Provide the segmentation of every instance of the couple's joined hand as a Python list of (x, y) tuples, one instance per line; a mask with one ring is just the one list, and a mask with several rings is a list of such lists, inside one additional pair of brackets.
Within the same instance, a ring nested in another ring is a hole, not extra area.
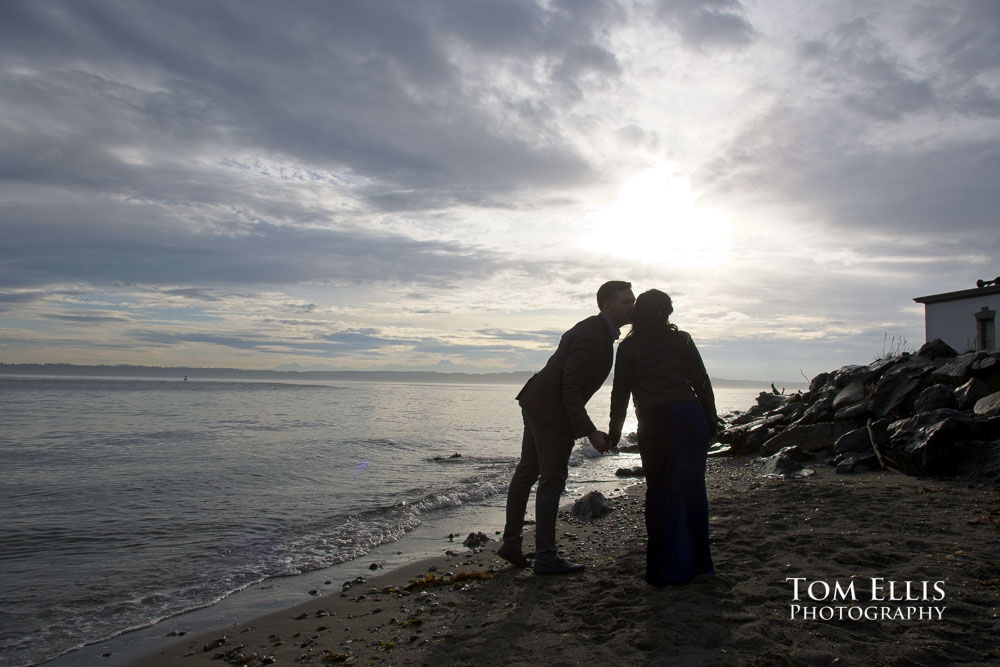
[(588, 438), (591, 444), (599, 453), (603, 453), (611, 449), (610, 439), (606, 433), (600, 431), (596, 431), (588, 436)]

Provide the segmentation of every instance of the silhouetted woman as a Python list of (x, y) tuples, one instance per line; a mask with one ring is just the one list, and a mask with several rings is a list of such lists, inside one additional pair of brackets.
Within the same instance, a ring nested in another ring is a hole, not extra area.
[(685, 583), (699, 574), (714, 573), (709, 544), (709, 517), (705, 478), (707, 451), (716, 428), (716, 410), (713, 390), (700, 355), (690, 336), (668, 321), (673, 309), (670, 296), (658, 290), (648, 290), (636, 299), (631, 331), (619, 345), (615, 367), (609, 434), (613, 445), (618, 442), (626, 415), (629, 396), (633, 396), (638, 422), (638, 442), (647, 485), (645, 515), (648, 540), (646, 582), (655, 586)]

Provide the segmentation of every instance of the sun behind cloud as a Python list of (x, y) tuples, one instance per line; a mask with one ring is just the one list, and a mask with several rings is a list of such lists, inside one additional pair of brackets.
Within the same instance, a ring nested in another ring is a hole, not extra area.
[(586, 250), (649, 263), (668, 263), (675, 266), (695, 266), (710, 268), (726, 261), (730, 248), (730, 222), (720, 210), (700, 207), (688, 181), (673, 174), (666, 164), (660, 163), (653, 168), (635, 175), (624, 183), (616, 200), (606, 207), (590, 215), (584, 222), (588, 230), (579, 243)]

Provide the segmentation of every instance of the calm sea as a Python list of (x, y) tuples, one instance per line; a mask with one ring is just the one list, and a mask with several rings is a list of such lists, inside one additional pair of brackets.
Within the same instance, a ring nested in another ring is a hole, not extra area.
[[(232, 593), (273, 578), (318, 571), (360, 557), (442, 517), (462, 527), (461, 512), (485, 506), (502, 509), (507, 484), (519, 453), (521, 424), (515, 386), (369, 383), (293, 383), (0, 376), (0, 645), (0, 665), (31, 665), (222, 600)], [(569, 492), (591, 481), (609, 480), (628, 455), (596, 457), (581, 445), (575, 449)], [(760, 388), (717, 389), (720, 412), (748, 409)], [(591, 401), (591, 414), (599, 425), (606, 422), (609, 388), (605, 388)]]

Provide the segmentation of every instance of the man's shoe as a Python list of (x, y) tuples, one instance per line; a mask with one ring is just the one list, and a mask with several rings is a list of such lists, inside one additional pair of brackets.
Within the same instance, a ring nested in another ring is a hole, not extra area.
[(517, 568), (524, 568), (528, 567), (529, 563), (528, 559), (524, 556), (520, 550), (505, 543), (496, 552), (498, 556)]
[(583, 564), (575, 563), (560, 558), (553, 561), (546, 561), (540, 562), (536, 560), (534, 564), (534, 573), (539, 575), (562, 574), (569, 574), (582, 571), (585, 567)]

